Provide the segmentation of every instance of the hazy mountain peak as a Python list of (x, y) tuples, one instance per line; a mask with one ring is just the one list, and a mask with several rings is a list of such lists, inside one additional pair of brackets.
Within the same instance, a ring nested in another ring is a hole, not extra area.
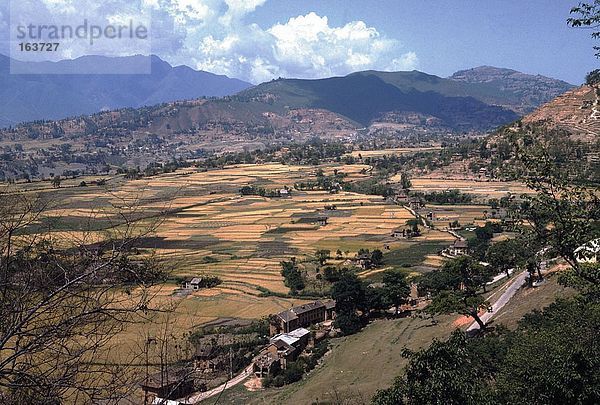
[(53, 72), (57, 74), (14, 75), (9, 73), (10, 58), (0, 54), (0, 109), (2, 113), (0, 120), (0, 126), (13, 125), (20, 122), (42, 119), (56, 119), (85, 114), (91, 114), (102, 110), (158, 104), (171, 101), (198, 98), (204, 96), (215, 96), (219, 97), (234, 94), (251, 86), (251, 83), (185, 67), (174, 67), (157, 56), (151, 56), (151, 74), (82, 74), (78, 72), (109, 72), (113, 70), (119, 72), (136, 72), (138, 67), (144, 67), (147, 61), (146, 57), (139, 55), (121, 57), (87, 56), (56, 62), (17, 62), (22, 70), (35, 73), (42, 64), (45, 71)]

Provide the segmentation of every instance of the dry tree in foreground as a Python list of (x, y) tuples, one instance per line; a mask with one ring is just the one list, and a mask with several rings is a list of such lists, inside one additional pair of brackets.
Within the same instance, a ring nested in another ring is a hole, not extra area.
[(139, 255), (135, 243), (154, 231), (158, 224), (143, 219), (134, 204), (125, 204), (103, 213), (97, 212), (87, 221), (77, 221), (77, 225), (88, 229), (66, 232), (56, 227), (57, 223), (50, 218), (49, 204), (41, 199), (16, 194), (0, 195), (0, 403), (16, 404), (89, 403), (113, 403), (130, 396), (138, 377), (123, 365), (107, 365), (97, 360), (109, 350), (111, 340), (130, 323), (142, 321), (149, 313), (149, 287), (166, 277), (160, 263)]

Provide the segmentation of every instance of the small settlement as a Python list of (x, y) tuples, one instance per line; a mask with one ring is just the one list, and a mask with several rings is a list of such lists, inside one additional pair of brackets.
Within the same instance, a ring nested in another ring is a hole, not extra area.
[[(206, 382), (234, 372), (232, 365), (242, 362), (236, 369), (251, 367), (257, 377), (262, 378), (272, 376), (287, 368), (289, 364), (305, 354), (305, 350), (313, 347), (327, 337), (332, 332), (332, 321), (335, 317), (335, 301), (329, 300), (308, 302), (270, 316), (269, 323), (269, 335), (266, 345), (262, 339), (267, 337), (254, 334), (234, 334), (225, 332), (209, 335), (195, 343), (193, 362), (189, 362), (188, 367), (179, 369), (164, 367), (159, 373), (147, 375), (140, 385), (144, 393), (145, 402), (155, 400), (159, 402), (163, 399), (172, 401), (189, 396), (195, 392), (208, 390)], [(242, 356), (238, 350), (236, 357), (226, 348), (248, 346), (248, 351)], [(195, 284), (192, 279), (186, 283), (191, 290)], [(258, 350), (258, 355), (252, 356), (253, 351)]]
[[(272, 316), (270, 320), (270, 332), (271, 336), (269, 345), (261, 351), (254, 363), (254, 371), (256, 376), (261, 377), (271, 375), (278, 370), (286, 368), (288, 362), (295, 361), (307, 347), (311, 346), (327, 336), (331, 328), (331, 322), (335, 317), (335, 300), (316, 301), (293, 307)], [(312, 332), (305, 328), (312, 327)]]

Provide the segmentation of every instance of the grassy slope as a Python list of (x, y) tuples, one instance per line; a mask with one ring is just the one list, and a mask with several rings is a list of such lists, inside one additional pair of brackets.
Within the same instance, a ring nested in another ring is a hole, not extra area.
[(221, 403), (277, 404), (284, 403), (302, 404), (340, 402), (347, 401), (368, 402), (377, 389), (387, 387), (406, 363), (407, 359), (402, 357), (402, 351), (406, 348), (415, 350), (429, 344), (434, 338), (447, 336), (453, 329), (452, 322), (455, 317), (445, 316), (439, 318), (439, 324), (432, 326), (430, 320), (406, 318), (391, 320), (376, 320), (361, 332), (355, 335), (332, 340), (332, 351), (325, 357), (324, 361), (301, 382), (279, 389), (271, 389), (259, 392), (248, 392), (242, 388), (235, 389), (225, 395)]
[[(405, 318), (393, 320), (377, 320), (356, 335), (333, 340), (333, 350), (325, 358), (324, 362), (300, 382), (280, 389), (272, 389), (256, 392), (248, 392), (242, 385), (225, 393), (220, 403), (274, 404), (289, 403), (299, 404), (326, 403), (367, 403), (376, 390), (388, 386), (401, 371), (408, 361), (401, 355), (404, 348), (414, 350), (429, 345), (434, 338), (442, 339), (449, 335), (455, 327), (453, 323), (457, 316), (445, 316), (437, 318), (439, 323), (432, 327), (430, 320)], [(546, 284), (535, 289), (522, 289), (496, 316), (494, 323), (503, 324), (512, 329), (525, 314), (537, 309), (541, 310), (559, 298), (572, 296), (573, 291), (558, 285), (555, 275), (551, 275)]]

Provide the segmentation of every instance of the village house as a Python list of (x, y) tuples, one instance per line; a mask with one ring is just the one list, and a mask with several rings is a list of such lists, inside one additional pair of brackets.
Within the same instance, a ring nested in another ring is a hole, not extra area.
[(420, 236), (420, 232), (418, 231), (416, 232), (411, 229), (399, 228), (396, 229), (392, 231), (392, 237), (397, 238), (404, 238), (411, 239), (409, 238)]
[(288, 333), (300, 328), (305, 327), (332, 319), (335, 307), (335, 302), (330, 300), (326, 306), (322, 301), (316, 301), (290, 308), (289, 310), (283, 311), (271, 317), (270, 328), (270, 332), (272, 336), (281, 333)]
[(159, 398), (172, 400), (184, 397), (194, 392), (194, 380), (190, 372), (184, 369), (166, 369), (162, 371), (148, 376), (140, 385), (146, 396), (157, 397)]
[(304, 328), (298, 328), (290, 332), (278, 334), (273, 336), (270, 340), (271, 343), (275, 343), (279, 341), (282, 341), (300, 351), (302, 351), (309, 343), (310, 335), (310, 331)]
[(360, 254), (356, 259), (358, 265), (361, 269), (366, 270), (370, 269), (373, 267), (373, 263), (370, 255), (366, 254)]
[(326, 312), (325, 313), (325, 321), (329, 321), (334, 319), (335, 318), (335, 314), (336, 302), (333, 300), (328, 300), (323, 302), (324, 303)]
[(188, 289), (197, 290), (201, 288), (202, 280), (203, 279), (199, 277), (195, 277), (190, 280), (186, 280), (183, 284), (182, 286), (184, 289)]
[(467, 255), (468, 253), (468, 244), (466, 240), (462, 239), (457, 239), (452, 245), (447, 248), (448, 255), (455, 256)]
[(416, 210), (423, 208), (425, 206), (423, 202), (420, 198), (409, 198), (408, 201), (408, 205), (411, 209)]
[(277, 346), (271, 343), (267, 348), (260, 352), (259, 356), (255, 360), (253, 364), (253, 371), (257, 377), (262, 378), (267, 376), (272, 375), (281, 368), (281, 358)]
[(402, 189), (398, 191), (397, 191), (394, 197), (394, 201), (397, 203), (404, 203), (408, 201), (408, 194), (406, 190)]
[(406, 229), (401, 229), (399, 228), (392, 231), (392, 237), (397, 238), (405, 238), (406, 236)]
[(260, 353), (254, 364), (254, 372), (256, 376), (261, 377), (272, 375), (277, 369), (286, 369), (288, 362), (295, 361), (309, 343), (309, 340), (311, 335), (310, 331), (304, 328), (299, 328), (287, 333), (281, 333), (274, 336), (270, 339), (270, 344), (264, 349)]

